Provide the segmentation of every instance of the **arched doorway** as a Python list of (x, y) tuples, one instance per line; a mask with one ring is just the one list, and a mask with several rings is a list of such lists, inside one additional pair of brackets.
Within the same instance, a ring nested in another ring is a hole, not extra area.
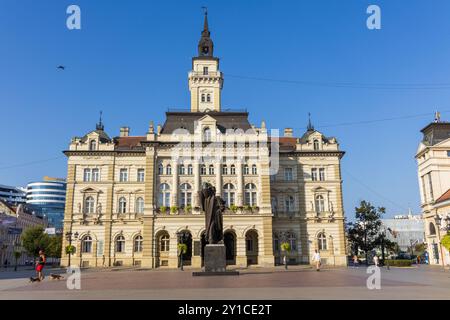
[(168, 232), (166, 231), (161, 231), (157, 233), (156, 238), (156, 252), (155, 261), (156, 267), (164, 267), (168, 266), (169, 257), (170, 241), (170, 237)]
[(233, 231), (226, 231), (224, 234), (224, 242), (226, 249), (226, 264), (229, 265), (235, 265), (236, 263), (236, 237)]
[(184, 230), (182, 231), (177, 233), (178, 240), (178, 244), (182, 243), (187, 245), (187, 250), (185, 254), (183, 256), (183, 265), (185, 266), (189, 266), (191, 265), (192, 255), (192, 236), (189, 230)]
[(247, 264), (250, 265), (254, 265), (258, 264), (258, 235), (256, 231), (257, 230), (248, 230), (245, 237), (246, 242), (246, 246)]

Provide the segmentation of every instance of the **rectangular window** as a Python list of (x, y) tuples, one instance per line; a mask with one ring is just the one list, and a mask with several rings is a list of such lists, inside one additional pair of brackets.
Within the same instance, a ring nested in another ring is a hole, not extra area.
[(434, 201), (434, 197), (433, 188), (432, 182), (431, 171), (428, 175), (429, 188), (430, 196), (430, 200), (433, 201)]
[(203, 75), (208, 75), (208, 67), (203, 67)]
[(288, 181), (292, 181), (293, 179), (293, 169), (291, 168), (285, 168), (284, 170), (285, 180)]
[(120, 182), (127, 182), (128, 180), (128, 169), (120, 169)]
[(99, 170), (100, 169), (92, 169), (92, 181), (96, 182), (100, 181)]
[(137, 174), (137, 181), (140, 182), (144, 182), (144, 177), (145, 179), (144, 171), (145, 173), (144, 169), (138, 169)]
[(317, 177), (317, 170), (318, 169), (314, 168), (312, 169), (311, 170), (311, 177), (312, 181), (316, 181), (318, 180)]
[(321, 181), (325, 181), (325, 170), (324, 168), (320, 168), (319, 171), (319, 180)]
[(84, 169), (83, 180), (85, 182), (89, 182), (91, 179), (91, 170), (89, 169)]

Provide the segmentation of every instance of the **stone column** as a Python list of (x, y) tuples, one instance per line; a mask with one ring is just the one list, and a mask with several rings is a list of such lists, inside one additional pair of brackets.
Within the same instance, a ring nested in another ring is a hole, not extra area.
[(171, 234), (170, 236), (169, 249), (169, 253), (168, 264), (169, 268), (174, 268), (175, 270), (178, 266), (178, 246), (177, 248), (178, 242), (177, 235), (175, 234)]
[(222, 163), (218, 162), (215, 164), (216, 184), (216, 195), (221, 196), (222, 196), (222, 179), (221, 164)]
[(171, 197), (171, 206), (177, 206), (178, 204), (178, 191), (179, 187), (178, 182), (178, 163), (177, 159), (176, 159), (172, 161), (172, 178)]
[(243, 165), (241, 160), (238, 160), (236, 164), (237, 185), (237, 196), (236, 203), (237, 201), (237, 206), (243, 206), (244, 200), (244, 194), (243, 175)]
[(247, 267), (246, 245), (245, 236), (245, 235), (242, 237), (237, 237), (236, 242), (237, 240), (236, 247), (236, 265), (239, 267)]
[(200, 206), (198, 195), (198, 191), (199, 193), (201, 187), (200, 184), (200, 167), (199, 160), (197, 159), (195, 159), (193, 165), (194, 183), (193, 200), (193, 206), (196, 207), (200, 207)]
[(155, 267), (154, 262), (154, 231), (153, 233), (154, 225), (154, 207), (155, 209), (154, 188), (156, 187), (155, 174), (156, 159), (155, 150), (153, 147), (149, 147), (146, 150), (145, 177), (144, 175), (145, 183), (144, 206), (143, 226), (143, 230), (142, 234), (143, 238), (143, 249), (141, 265), (143, 267)]

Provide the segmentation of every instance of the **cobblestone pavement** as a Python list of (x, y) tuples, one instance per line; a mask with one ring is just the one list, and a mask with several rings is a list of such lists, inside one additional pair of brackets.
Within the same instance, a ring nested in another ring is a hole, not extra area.
[[(251, 299), (450, 299), (450, 272), (427, 266), (417, 268), (381, 270), (381, 290), (369, 290), (366, 285), (368, 275), (365, 268), (343, 268), (327, 269), (317, 272), (308, 267), (292, 267), (287, 271), (282, 267), (264, 269), (258, 268), (241, 270), (240, 276), (193, 277), (191, 272), (199, 270), (187, 269), (185, 271), (171, 270), (106, 269), (100, 270), (84, 270), (81, 275), (81, 290), (68, 290), (65, 279), (60, 281), (47, 278), (41, 283), (30, 283), (28, 278), (31, 274), (20, 277), (11, 272), (10, 278), (6, 273), (0, 276), (0, 299), (238, 299), (242, 300)], [(21, 271), (21, 276), (27, 271)], [(56, 268), (53, 272), (59, 272)], [(53, 271), (47, 270), (47, 274)]]

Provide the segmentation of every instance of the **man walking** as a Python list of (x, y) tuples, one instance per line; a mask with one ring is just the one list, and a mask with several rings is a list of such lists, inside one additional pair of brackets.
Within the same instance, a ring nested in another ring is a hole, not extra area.
[(320, 254), (317, 249), (316, 251), (315, 249), (315, 252), (313, 256), (313, 262), (315, 262), (316, 266), (316, 271), (320, 271), (321, 263), (321, 259)]
[(374, 263), (376, 267), (379, 267), (379, 259), (377, 255), (374, 255), (373, 260)]

